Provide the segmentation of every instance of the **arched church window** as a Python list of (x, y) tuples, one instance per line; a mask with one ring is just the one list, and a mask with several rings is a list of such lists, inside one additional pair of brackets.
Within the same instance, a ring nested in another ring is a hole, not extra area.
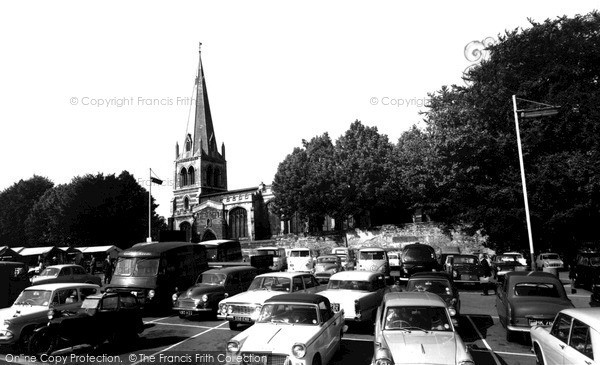
[(186, 197), (184, 199), (184, 209), (187, 210), (189, 209), (189, 199), (190, 198)]
[(219, 168), (215, 168), (214, 173), (214, 186), (216, 187), (220, 187), (221, 185), (221, 171)]
[(243, 208), (239, 207), (231, 210), (229, 214), (229, 228), (230, 238), (236, 239), (243, 237), (247, 237), (247, 211)]
[(189, 133), (186, 139), (185, 148), (186, 152), (187, 152), (191, 151), (192, 145), (191, 135)]
[(177, 210), (177, 198), (174, 198), (172, 204), (172, 211), (174, 214)]
[(187, 172), (185, 168), (182, 168), (180, 172), (180, 187), (182, 187), (188, 185), (187, 178)]
[(190, 166), (188, 170), (188, 181), (190, 185), (194, 185), (195, 183), (195, 170), (193, 166)]
[(213, 186), (213, 178), (214, 180), (213, 174), (213, 170), (212, 166), (208, 166), (206, 172), (206, 185), (209, 186)]

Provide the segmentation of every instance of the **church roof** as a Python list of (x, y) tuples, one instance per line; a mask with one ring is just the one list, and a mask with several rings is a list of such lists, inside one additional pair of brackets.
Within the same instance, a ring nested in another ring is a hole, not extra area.
[(210, 155), (215, 152), (218, 153), (216, 141), (210, 108), (206, 84), (201, 57), (201, 51), (199, 48), (199, 60), (198, 71), (195, 83), (196, 83), (196, 106), (193, 142), (193, 150), (194, 154), (201, 152), (205, 154)]

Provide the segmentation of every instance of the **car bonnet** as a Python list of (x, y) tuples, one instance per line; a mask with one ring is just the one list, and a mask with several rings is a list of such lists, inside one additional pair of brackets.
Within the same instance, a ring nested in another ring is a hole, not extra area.
[(383, 336), (392, 354), (393, 358), (395, 364), (455, 364), (456, 354), (456, 335), (452, 332), (443, 332), (431, 331), (427, 333), (417, 330), (412, 330), (410, 332), (399, 330), (385, 331)]

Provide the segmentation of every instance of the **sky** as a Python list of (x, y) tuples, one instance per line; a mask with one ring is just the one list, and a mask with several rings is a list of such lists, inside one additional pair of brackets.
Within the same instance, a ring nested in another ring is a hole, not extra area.
[(473, 63), (465, 57), (465, 47), (475, 40), (496, 39), (507, 30), (530, 27), (529, 18), (539, 22), (565, 15), (585, 14), (599, 7), (597, 1), (508, 1), (487, 4), (481, 1), (306, 1), (299, 2), (281, 1), (200, 1), (189, 2), (121, 1), (16, 1), (0, 3), (0, 191), (35, 174), (47, 177), (56, 184), (68, 183), (73, 177), (88, 174), (117, 174), (126, 169), (147, 189), (149, 168), (166, 183), (152, 186), (159, 214), (168, 217), (174, 177), (175, 142), (182, 146), (186, 131), (193, 131), (193, 111), (190, 106), (198, 60), (198, 44), (202, 41), (202, 59), (217, 143), (225, 143), (228, 166), (228, 189), (239, 189), (271, 183), (281, 161), (306, 139), (328, 132), (334, 141), (356, 120), (376, 128), (395, 142), (411, 125), (420, 125), (428, 94), (446, 85), (461, 84), (463, 71)]

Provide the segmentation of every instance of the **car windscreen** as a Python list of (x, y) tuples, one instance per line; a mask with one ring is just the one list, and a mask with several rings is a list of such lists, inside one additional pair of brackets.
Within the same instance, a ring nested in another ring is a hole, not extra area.
[(196, 282), (199, 283), (215, 285), (222, 285), (224, 284), (226, 279), (226, 275), (225, 274), (217, 273), (205, 273), (200, 276), (198, 281)]
[(320, 257), (317, 259), (317, 263), (337, 263), (337, 258), (333, 257)]
[(408, 248), (404, 250), (402, 254), (402, 258), (404, 262), (423, 261), (435, 261), (434, 257), (434, 253), (427, 248), (418, 248)]
[(59, 268), (54, 268), (50, 267), (52, 268), (47, 268), (42, 271), (39, 275), (40, 276), (56, 276), (59, 274), (60, 270)]
[(302, 250), (303, 251), (291, 251), (290, 253), (290, 257), (309, 257), (310, 255), (310, 251), (306, 251)]
[(142, 258), (120, 257), (117, 262), (113, 275), (118, 276), (147, 277), (156, 276), (158, 272), (159, 264), (159, 258)]
[(51, 296), (52, 292), (49, 290), (24, 290), (14, 302), (15, 305), (21, 305), (44, 306), (48, 306)]
[(478, 264), (478, 260), (476, 257), (472, 256), (454, 256), (453, 261), (454, 264), (468, 264), (472, 265), (474, 264)]
[(517, 257), (510, 255), (497, 255), (495, 259), (496, 262), (513, 262), (517, 260)]
[(396, 254), (390, 254), (392, 253), (388, 254), (388, 258), (391, 259), (398, 259), (398, 255)]
[(360, 260), (385, 260), (385, 253), (382, 251), (361, 251), (359, 256)]
[(543, 256), (542, 254), (542, 259), (549, 260), (560, 260), (560, 258), (558, 254), (544, 254)]
[(385, 316), (385, 322), (383, 326), (384, 330), (396, 330), (411, 331), (415, 330), (434, 331), (452, 331), (452, 327), (445, 307), (413, 306), (399, 306), (395, 307), (388, 307)]
[(255, 290), (264, 290), (275, 291), (290, 292), (291, 282), (290, 278), (282, 277), (267, 276), (254, 279), (248, 289), (248, 291)]
[(417, 279), (410, 279), (407, 284), (406, 291), (424, 291), (433, 293), (438, 294), (448, 295), (452, 293), (450, 283), (446, 280)]
[(550, 297), (554, 297), (559, 298), (561, 296), (555, 284), (549, 283), (517, 283), (514, 288), (514, 292), (516, 296), (525, 297), (529, 296)]
[(257, 321), (259, 323), (277, 323), (307, 325), (318, 325), (318, 310), (316, 306), (309, 304), (268, 303), (262, 306), (260, 315)]
[(347, 290), (368, 291), (372, 291), (373, 287), (371, 282), (367, 281), (349, 280), (330, 280), (328, 284), (327, 289), (332, 289), (337, 290), (335, 289)]

